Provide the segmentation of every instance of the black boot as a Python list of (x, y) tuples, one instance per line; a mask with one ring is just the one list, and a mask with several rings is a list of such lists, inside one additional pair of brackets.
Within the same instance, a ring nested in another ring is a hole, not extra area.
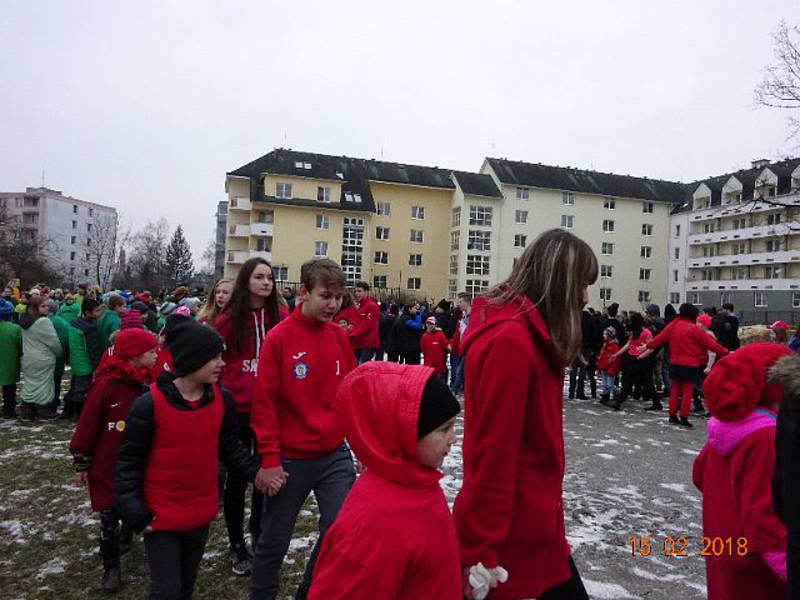
[(132, 547), (133, 534), (133, 530), (124, 526), (122, 526), (120, 530), (120, 555), (124, 555), (130, 551)]
[(608, 404), (610, 401), (610, 394), (602, 394), (600, 399), (600, 403), (603, 404)]
[(703, 401), (696, 397), (693, 401), (693, 407), (692, 412), (695, 413), (699, 414), (703, 414), (705, 413), (705, 409), (703, 405)]
[(686, 417), (681, 416), (679, 420), (679, 425), (688, 429), (692, 429), (693, 427), (694, 426), (690, 423)]
[(673, 414), (669, 414), (669, 424), (679, 425), (680, 423), (679, 419), (678, 419), (677, 415)]
[(119, 518), (116, 510), (112, 509), (100, 512), (101, 525), (100, 552), (103, 562), (104, 571), (101, 585), (104, 593), (114, 593), (119, 591), (121, 587), (120, 554), (120, 531)]
[(661, 403), (658, 399), (655, 399), (650, 406), (644, 408), (645, 411), (659, 411), (663, 410), (663, 407)]

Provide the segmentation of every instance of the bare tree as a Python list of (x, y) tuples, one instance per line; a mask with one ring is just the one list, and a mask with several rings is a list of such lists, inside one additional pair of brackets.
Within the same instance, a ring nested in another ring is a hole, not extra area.
[(132, 279), (127, 285), (141, 288), (160, 289), (166, 285), (166, 274), (165, 263), (167, 242), (169, 234), (169, 224), (165, 218), (161, 218), (155, 223), (148, 221), (142, 230), (131, 237), (132, 246), (128, 258), (128, 265)]
[(25, 223), (20, 215), (14, 214), (8, 209), (7, 202), (4, 198), (0, 203), (0, 271), (5, 279), (11, 277), (17, 277), (25, 284), (40, 281), (53, 281), (59, 279), (48, 264), (48, 256), (54, 245), (51, 239), (39, 237), (35, 227)]
[(796, 26), (789, 27), (782, 19), (778, 29), (773, 35), (773, 51), (776, 62), (765, 67), (764, 80), (754, 89), (755, 104), (766, 107), (782, 109), (788, 111), (787, 122), (789, 129), (787, 139), (796, 138), (800, 132), (800, 120), (796, 112), (800, 107), (800, 29)]
[(119, 220), (116, 213), (101, 212), (97, 214), (92, 225), (93, 229), (90, 236), (86, 238), (84, 245), (84, 251), (86, 255), (88, 265), (98, 284), (104, 290), (108, 288), (112, 281), (117, 262), (119, 250), (124, 246), (130, 236), (130, 229), (120, 230)]

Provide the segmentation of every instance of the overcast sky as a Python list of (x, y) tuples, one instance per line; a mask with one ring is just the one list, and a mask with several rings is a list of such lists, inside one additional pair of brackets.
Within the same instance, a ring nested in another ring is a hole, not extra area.
[(368, 2), (330, 1), (124, 1), (3, 2), (0, 22), (0, 191), (20, 191), (40, 184), (43, 167), (46, 185), (78, 198), (115, 206), (134, 228), (161, 216), (184, 226), (197, 259), (213, 233), (215, 205), (224, 197), (224, 174), (279, 146), (312, 151), (477, 171), (485, 155), (687, 181), (744, 167), (755, 157), (778, 158), (800, 152), (785, 140), (784, 114), (753, 107), (752, 91), (772, 57), (771, 35), (784, 17), (790, 25), (800, 23), (800, 4), (790, 1), (557, 2), (449, 1)]

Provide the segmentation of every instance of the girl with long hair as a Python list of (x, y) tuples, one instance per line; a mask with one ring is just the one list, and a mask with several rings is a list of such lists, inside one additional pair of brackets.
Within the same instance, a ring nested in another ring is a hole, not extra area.
[[(226, 348), (223, 354), (225, 364), (220, 379), (220, 386), (230, 391), (235, 401), (241, 442), (250, 452), (255, 452), (254, 435), (250, 426), (250, 416), (259, 354), (268, 331), (289, 314), (279, 300), (270, 263), (261, 258), (251, 258), (244, 263), (235, 279), (229, 300), (213, 326), (224, 339)], [(251, 556), (246, 547), (244, 539), (244, 509), (247, 481), (230, 471), (225, 489), (224, 500), (224, 514), (230, 542), (232, 570), (237, 575), (245, 576), (250, 573)], [(261, 515), (263, 495), (254, 488), (251, 503), (251, 513), (249, 523), (252, 547), (260, 534)]]
[(233, 287), (233, 280), (229, 279), (221, 279), (216, 282), (207, 298), (205, 305), (200, 312), (199, 321), (213, 327), (216, 320), (229, 302)]
[(589, 245), (567, 231), (556, 229), (543, 232), (522, 254), (507, 280), (473, 302), (469, 325), (459, 346), (465, 361), (465, 417), (463, 447), (464, 479), (453, 509), (459, 537), (466, 591), (469, 598), (472, 590), (500, 585), (496, 597), (582, 600), (589, 598), (570, 554), (564, 527), (562, 484), (565, 464), (562, 419), (564, 371), (581, 352), (581, 312), (587, 301), (587, 289), (598, 277), (598, 262)]

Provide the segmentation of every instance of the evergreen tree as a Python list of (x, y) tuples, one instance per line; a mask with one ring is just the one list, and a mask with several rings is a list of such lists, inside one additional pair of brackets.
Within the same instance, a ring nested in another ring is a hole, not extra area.
[(181, 225), (178, 225), (166, 250), (166, 257), (165, 264), (167, 275), (173, 284), (189, 280), (193, 277), (194, 268), (191, 250), (185, 237)]

